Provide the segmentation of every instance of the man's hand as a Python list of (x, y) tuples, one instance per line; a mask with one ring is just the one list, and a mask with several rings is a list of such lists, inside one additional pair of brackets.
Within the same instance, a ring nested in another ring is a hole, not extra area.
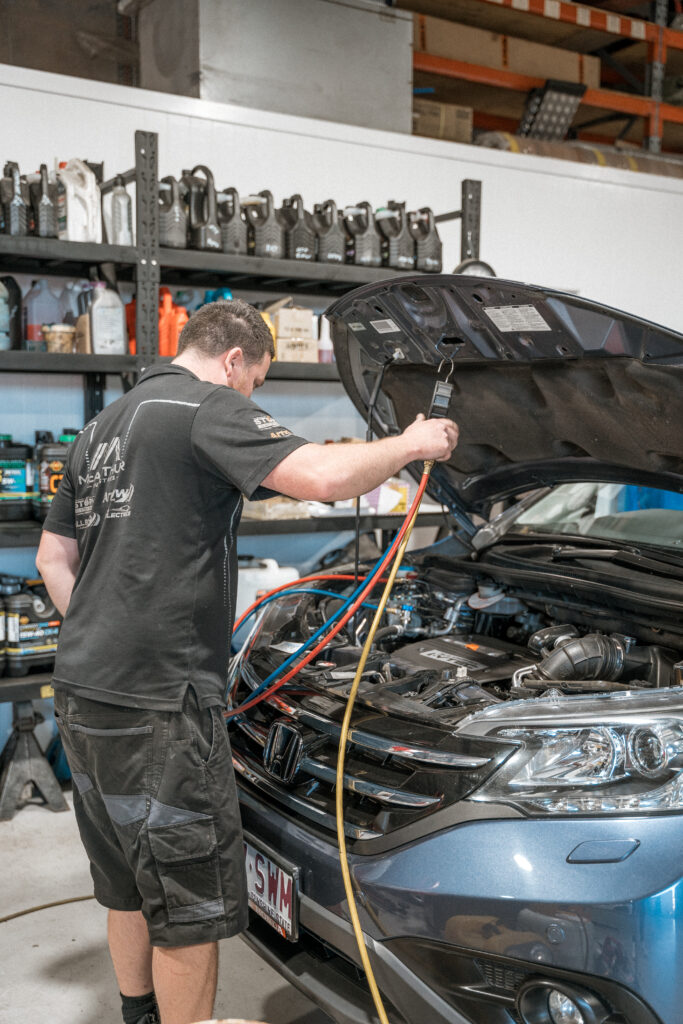
[(456, 423), (450, 419), (436, 418), (427, 420), (423, 414), (418, 414), (415, 421), (403, 432), (403, 437), (414, 452), (410, 460), (425, 460), (447, 461), (458, 442), (459, 429)]

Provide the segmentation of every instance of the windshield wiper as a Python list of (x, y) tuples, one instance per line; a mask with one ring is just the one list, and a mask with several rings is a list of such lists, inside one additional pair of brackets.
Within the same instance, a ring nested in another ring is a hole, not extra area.
[(683, 571), (676, 571), (673, 567), (683, 570), (683, 561), (667, 555), (666, 561), (643, 555), (639, 548), (587, 548), (565, 547), (554, 547), (551, 554), (553, 561), (567, 561), (584, 559), (609, 561), (613, 563), (676, 578), (683, 576)]

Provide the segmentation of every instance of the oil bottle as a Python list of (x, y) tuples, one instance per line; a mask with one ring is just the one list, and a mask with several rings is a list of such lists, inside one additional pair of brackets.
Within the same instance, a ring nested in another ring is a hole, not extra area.
[(438, 233), (432, 208), (425, 207), (409, 213), (409, 229), (415, 241), (416, 249), (416, 270), (438, 274), (442, 269), (442, 243)]
[(3, 225), (3, 230), (5, 234), (13, 236), (26, 236), (29, 232), (29, 224), (30, 202), (28, 185), (25, 178), (21, 176), (18, 164), (13, 161), (7, 161), (4, 167), (4, 175), (0, 181), (0, 201), (2, 205)]
[(37, 486), (37, 494), (32, 504), (34, 518), (44, 521), (63, 476), (70, 445), (74, 441), (78, 431), (73, 428), (64, 428), (56, 443), (50, 431), (36, 431), (35, 467)]
[(248, 228), (248, 254), (258, 257), (277, 258), (283, 258), (285, 250), (284, 225), (280, 211), (275, 210), (272, 192), (263, 189), (257, 196), (249, 196), (242, 203), (247, 220)]
[(29, 445), (14, 442), (11, 434), (0, 434), (0, 521), (13, 521), (31, 518), (32, 501), (34, 497), (34, 478), (32, 458), (32, 450)]
[(192, 249), (221, 251), (221, 231), (218, 223), (216, 190), (212, 173), (205, 165), (197, 165), (190, 171), (183, 171), (182, 181), (187, 191), (187, 197), (189, 220), (189, 244)]
[(25, 676), (31, 668), (41, 666), (48, 668), (53, 665), (56, 651), (61, 618), (42, 581), (24, 579), (20, 591), (4, 596), (6, 624), (5, 652), (6, 656), (6, 675), (14, 677)]
[(218, 194), (218, 220), (220, 227), (222, 249), (224, 253), (235, 255), (246, 255), (248, 250), (247, 233), (247, 223), (243, 213), (238, 192), (235, 188), (227, 188)]
[(131, 197), (126, 189), (123, 176), (117, 175), (115, 179), (115, 184), (112, 191), (111, 202), (111, 243), (116, 245), (133, 246), (132, 207)]
[(181, 194), (181, 185), (174, 176), (166, 176), (159, 182), (159, 245), (163, 247), (183, 249), (187, 247), (187, 210)]
[(45, 343), (42, 332), (43, 324), (60, 323), (60, 304), (58, 299), (51, 290), (46, 279), (43, 278), (32, 282), (32, 286), (25, 299), (23, 309), (23, 334), (24, 346), (27, 350), (36, 351), (45, 351)]
[(49, 178), (46, 164), (41, 164), (38, 175), (33, 176), (29, 184), (29, 189), (34, 221), (34, 233), (39, 237), (57, 237), (58, 233), (57, 200), (57, 181)]
[(347, 262), (358, 265), (378, 267), (382, 265), (381, 239), (377, 229), (371, 205), (367, 202), (361, 202), (354, 206), (345, 208), (343, 214), (344, 221), (347, 232)]
[(409, 270), (415, 268), (415, 240), (410, 231), (404, 203), (390, 201), (386, 207), (377, 211), (376, 220), (382, 237), (382, 265), (401, 270)]
[(311, 261), (315, 259), (316, 251), (316, 235), (311, 214), (305, 210), (301, 194), (296, 194), (284, 200), (281, 212), (282, 218), (285, 224), (285, 254), (288, 259)]
[(313, 223), (317, 238), (317, 257), (320, 262), (337, 263), (344, 263), (346, 252), (346, 233), (342, 216), (333, 200), (330, 199), (314, 206)]
[(1, 276), (0, 281), (7, 290), (8, 294), (9, 316), (9, 327), (10, 349), (21, 349), (22, 345), (23, 332), (22, 317), (22, 294), (21, 289), (16, 280), (10, 276)]

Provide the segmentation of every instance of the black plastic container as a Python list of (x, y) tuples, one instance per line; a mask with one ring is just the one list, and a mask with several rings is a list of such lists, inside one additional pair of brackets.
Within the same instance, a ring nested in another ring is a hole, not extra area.
[(416, 269), (423, 272), (438, 273), (442, 271), (442, 243), (438, 233), (432, 208), (425, 207), (413, 212), (408, 215), (409, 229), (415, 241), (416, 251)]
[(6, 663), (6, 641), (7, 635), (6, 620), (5, 599), (20, 592), (23, 585), (23, 580), (21, 577), (4, 574), (0, 574), (0, 677), (4, 674)]
[(248, 253), (248, 237), (247, 223), (242, 211), (239, 194), (235, 188), (229, 188), (223, 190), (218, 196), (218, 221), (220, 226), (222, 249), (224, 253), (235, 255), (243, 255)]
[(182, 249), (187, 248), (187, 210), (181, 194), (181, 185), (174, 176), (166, 176), (159, 182), (159, 246), (164, 247)]
[(344, 263), (346, 256), (346, 232), (342, 216), (338, 211), (334, 200), (330, 199), (322, 203), (314, 205), (313, 224), (317, 239), (317, 258), (319, 262), (336, 263)]
[(245, 205), (244, 210), (248, 226), (248, 254), (258, 257), (273, 258), (283, 258), (285, 251), (284, 224), (280, 211), (275, 210), (272, 192), (263, 189), (258, 195), (261, 199), (260, 203)]
[(347, 232), (347, 262), (358, 265), (378, 267), (382, 265), (381, 237), (378, 232), (372, 208), (368, 202), (360, 202), (354, 207), (344, 208), (344, 221)]
[(37, 667), (47, 670), (53, 667), (62, 618), (48, 595), (42, 580), (24, 580), (20, 592), (3, 597), (5, 612), (6, 631), (5, 650), (5, 674), (12, 677), (24, 676)]
[(316, 235), (312, 216), (309, 211), (305, 210), (301, 194), (296, 194), (284, 200), (281, 212), (282, 218), (285, 224), (285, 254), (288, 259), (307, 261), (314, 261), (316, 254)]
[(21, 288), (13, 277), (9, 276), (1, 276), (0, 280), (7, 290), (9, 294), (8, 298), (9, 304), (9, 327), (10, 349), (21, 349), (23, 337), (22, 316), (22, 295)]
[(32, 503), (33, 516), (40, 521), (44, 521), (63, 476), (70, 446), (78, 431), (66, 427), (56, 443), (50, 432), (36, 432), (35, 464), (36, 495)]
[(7, 161), (4, 167), (4, 175), (0, 180), (0, 203), (2, 207), (2, 229), (5, 234), (16, 236), (24, 236), (29, 233), (30, 219), (30, 208), (29, 189), (25, 178), (21, 176), (18, 164), (12, 161)]
[(212, 172), (204, 165), (197, 165), (190, 171), (183, 171), (182, 182), (187, 191), (189, 230), (189, 245), (191, 249), (216, 251), (221, 251), (221, 232), (218, 222), (216, 192)]
[(29, 189), (32, 208), (33, 212), (34, 234), (40, 237), (57, 237), (58, 233), (57, 202), (58, 197), (57, 190), (57, 183), (49, 180), (46, 164), (41, 164), (38, 180), (30, 182)]
[(34, 496), (32, 450), (30, 446), (13, 441), (12, 436), (8, 434), (0, 435), (0, 521), (12, 521), (30, 519), (32, 511), (32, 500)]
[(406, 271), (415, 268), (415, 240), (410, 230), (405, 207), (405, 203), (390, 201), (385, 209), (377, 212), (376, 218), (379, 230), (382, 236), (382, 262), (384, 266)]

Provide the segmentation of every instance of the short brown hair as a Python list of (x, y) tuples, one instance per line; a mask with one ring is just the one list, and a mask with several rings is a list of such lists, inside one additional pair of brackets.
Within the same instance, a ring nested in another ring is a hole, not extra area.
[(190, 347), (208, 357), (215, 357), (234, 347), (241, 347), (247, 364), (260, 363), (266, 354), (274, 357), (274, 345), (270, 330), (258, 311), (245, 301), (238, 299), (229, 301), (218, 301), (206, 304), (192, 314), (180, 335), (178, 345), (178, 355)]

